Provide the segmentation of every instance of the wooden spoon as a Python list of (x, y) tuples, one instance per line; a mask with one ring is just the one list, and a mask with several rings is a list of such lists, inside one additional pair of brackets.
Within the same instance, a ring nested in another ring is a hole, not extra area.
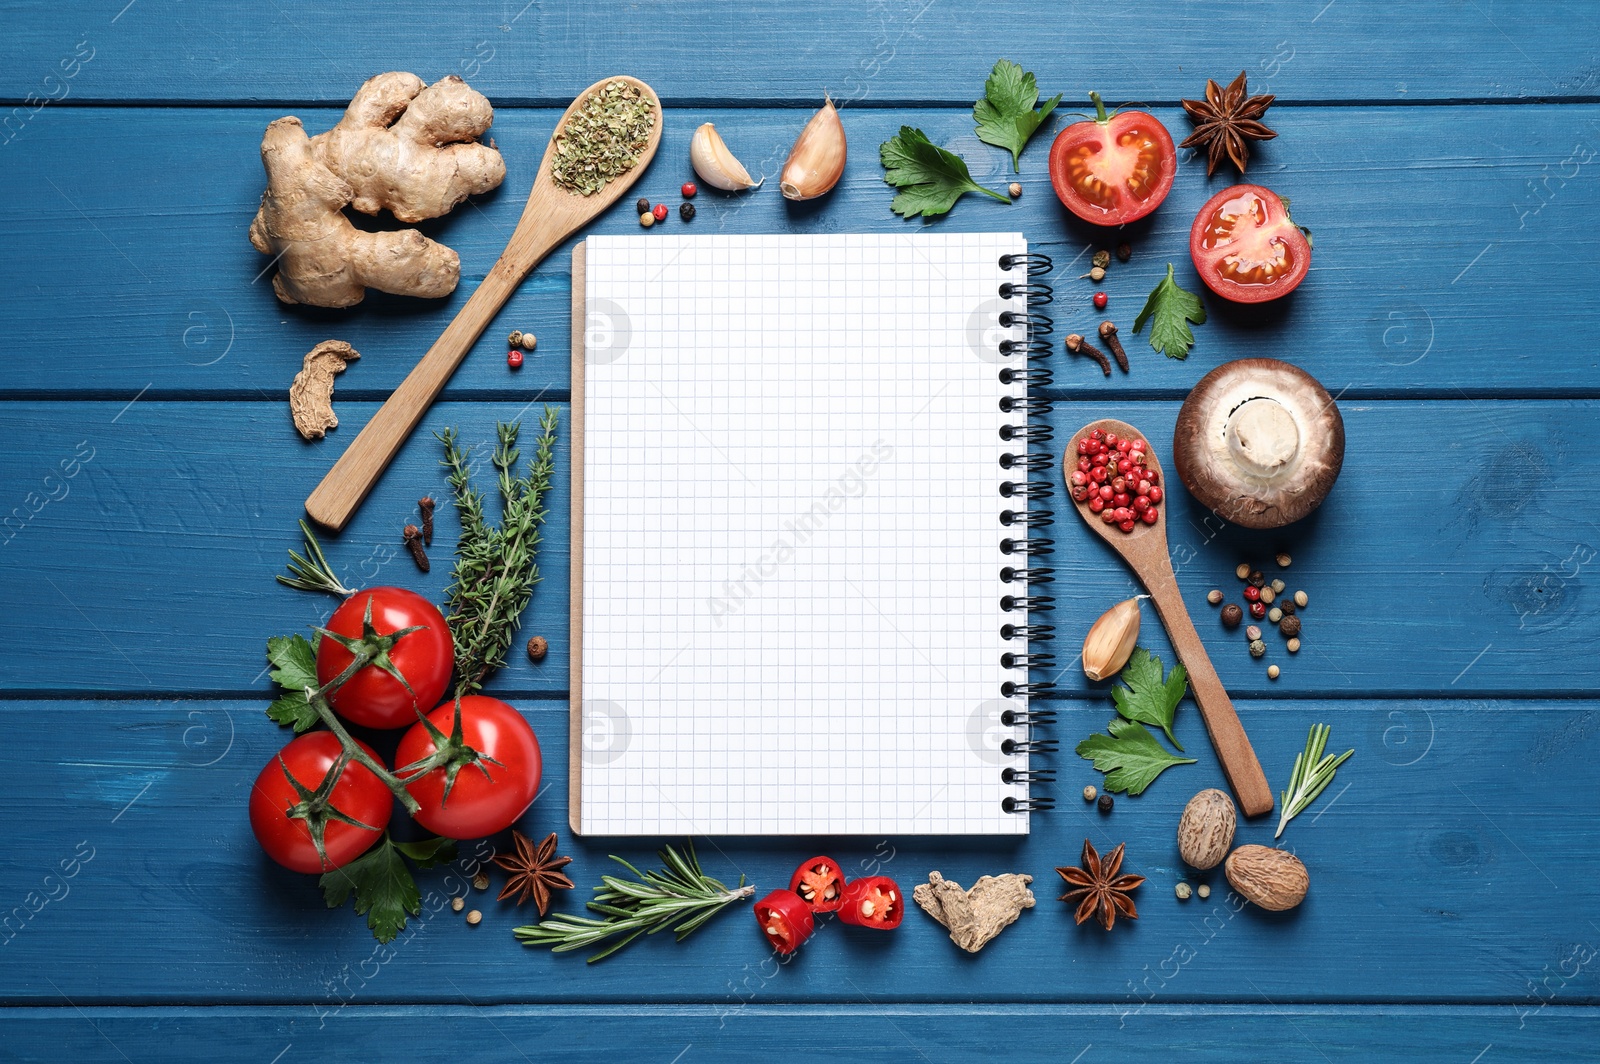
[[(1166, 505), (1159, 507), (1155, 525), (1136, 524), (1134, 531), (1125, 534), (1118, 526), (1106, 523), (1084, 503), (1073, 503), (1087, 524), (1122, 556), (1148, 590), (1178, 656), (1188, 672), (1190, 685), (1224, 772), (1246, 816), (1257, 816), (1271, 811), (1275, 800), (1248, 738), (1226, 692), (1205, 651), (1181, 597), (1171, 563), (1166, 531)], [(1074, 442), (1096, 429), (1130, 439), (1146, 438), (1129, 424), (1105, 418), (1085, 426), (1071, 438)], [(1078, 459), (1075, 446), (1064, 447), (1063, 475), (1068, 484)], [(1161, 473), (1160, 466), (1153, 453), (1146, 458), (1147, 466)]]
[[(344, 527), (479, 336), (530, 271), (556, 247), (623, 196), (647, 167), (659, 146), (663, 122), (660, 100), (649, 85), (630, 76), (607, 77), (585, 89), (561, 117), (541, 162), (522, 216), (502, 255), (444, 332), (343, 453), (306, 501), (306, 511), (316, 522), (336, 531)], [(645, 149), (634, 166), (594, 195), (585, 197), (558, 186), (551, 178), (556, 134), (591, 95), (614, 80), (635, 86), (655, 106), (656, 120)]]

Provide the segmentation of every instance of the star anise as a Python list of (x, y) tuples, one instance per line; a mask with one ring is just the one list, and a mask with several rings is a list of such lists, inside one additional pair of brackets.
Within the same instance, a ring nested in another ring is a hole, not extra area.
[(1207, 174), (1210, 178), (1226, 153), (1243, 175), (1249, 157), (1248, 140), (1271, 140), (1278, 134), (1259, 121), (1275, 99), (1273, 94), (1246, 96), (1247, 73), (1243, 71), (1226, 89), (1221, 89), (1214, 80), (1208, 79), (1204, 100), (1180, 100), (1195, 126), (1194, 132), (1182, 142), (1181, 147), (1204, 147), (1208, 149)]
[(571, 862), (572, 858), (566, 856), (556, 857), (557, 836), (553, 832), (537, 845), (519, 831), (512, 831), (516, 854), (496, 856), (495, 863), (512, 873), (497, 898), (502, 900), (518, 894), (514, 903), (520, 905), (532, 896), (542, 919), (547, 914), (551, 903), (551, 892), (555, 889), (573, 889), (574, 883), (559, 870)]
[(1075, 915), (1076, 923), (1081, 924), (1098, 913), (1099, 922), (1107, 930), (1112, 929), (1118, 912), (1130, 919), (1138, 919), (1136, 908), (1129, 894), (1145, 882), (1145, 877), (1137, 875), (1118, 875), (1124, 855), (1124, 844), (1120, 844), (1102, 859), (1090, 841), (1085, 839), (1081, 867), (1057, 867), (1057, 871), (1072, 889), (1060, 897), (1060, 901), (1080, 900)]

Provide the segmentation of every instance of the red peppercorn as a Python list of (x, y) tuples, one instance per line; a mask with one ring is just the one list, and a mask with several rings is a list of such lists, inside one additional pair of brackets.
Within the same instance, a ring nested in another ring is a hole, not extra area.
[[(1252, 618), (1260, 620), (1265, 617), (1267, 613), (1267, 608), (1266, 604), (1259, 601), (1252, 601), (1249, 607), (1249, 611)], [(1253, 590), (1248, 588), (1246, 590)]]
[(1141, 517), (1146, 525), (1154, 525), (1158, 519), (1159, 513), (1158, 508), (1152, 506), (1143, 511)]
[(1108, 295), (1103, 291), (1094, 292), (1092, 299), (1093, 306), (1097, 309), (1104, 309), (1108, 303)]
[(1106, 502), (1097, 495), (1089, 497), (1089, 507), (1092, 513), (1101, 513), (1105, 508)]
[(1083, 458), (1078, 461), (1077, 466), (1077, 470), (1086, 474), (1093, 468), (1092, 462), (1088, 458)]
[(697, 186), (692, 182), (686, 182), (681, 189), (682, 196), (685, 198), (693, 198), (697, 192)]
[(523, 365), (524, 355), (522, 351), (517, 349), (508, 350), (507, 363), (511, 369), (518, 369)]
[(1163, 498), (1163, 492), (1160, 487), (1152, 485), (1148, 490), (1142, 493), (1147, 494), (1153, 504), (1159, 504)]
[(1253, 603), (1259, 602), (1260, 597), (1260, 589), (1252, 585), (1246, 585), (1242, 593), (1246, 601)]
[[(1120, 521), (1118, 526), (1120, 530), (1126, 533), (1130, 533), (1136, 528), (1136, 521), (1132, 519)], [(1103, 293), (1097, 293), (1097, 295), (1103, 295)], [(1096, 302), (1102, 302), (1100, 299)]]
[(658, 222), (665, 221), (668, 216), (668, 208), (663, 202), (655, 206), (652, 212), (655, 218)]

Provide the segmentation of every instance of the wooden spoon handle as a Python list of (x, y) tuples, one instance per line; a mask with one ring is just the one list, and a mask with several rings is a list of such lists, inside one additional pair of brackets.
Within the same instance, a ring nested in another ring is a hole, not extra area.
[(1179, 659), (1187, 669), (1190, 685), (1225, 775), (1246, 816), (1256, 816), (1270, 812), (1274, 805), (1274, 798), (1252, 746), (1224, 687), (1211, 663), (1184, 604), (1169, 560), (1164, 554), (1141, 575)]
[(316, 523), (339, 531), (350, 519), (472, 346), (535, 263), (551, 250), (546, 246), (525, 269), (502, 256), (449, 325), (391, 396), (358, 434), (306, 501), (306, 512)]

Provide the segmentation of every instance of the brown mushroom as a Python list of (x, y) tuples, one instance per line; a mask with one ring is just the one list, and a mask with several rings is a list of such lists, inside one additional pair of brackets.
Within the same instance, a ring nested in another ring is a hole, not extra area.
[(1343, 422), (1333, 399), (1315, 378), (1291, 364), (1273, 359), (1258, 358), (1232, 361), (1216, 368), (1201, 379), (1182, 405), (1175, 428), (1173, 457), (1177, 474), (1192, 495), (1224, 519), (1252, 529), (1277, 528), (1302, 519), (1319, 506), (1331, 488), (1341, 468), (1345, 444)]

